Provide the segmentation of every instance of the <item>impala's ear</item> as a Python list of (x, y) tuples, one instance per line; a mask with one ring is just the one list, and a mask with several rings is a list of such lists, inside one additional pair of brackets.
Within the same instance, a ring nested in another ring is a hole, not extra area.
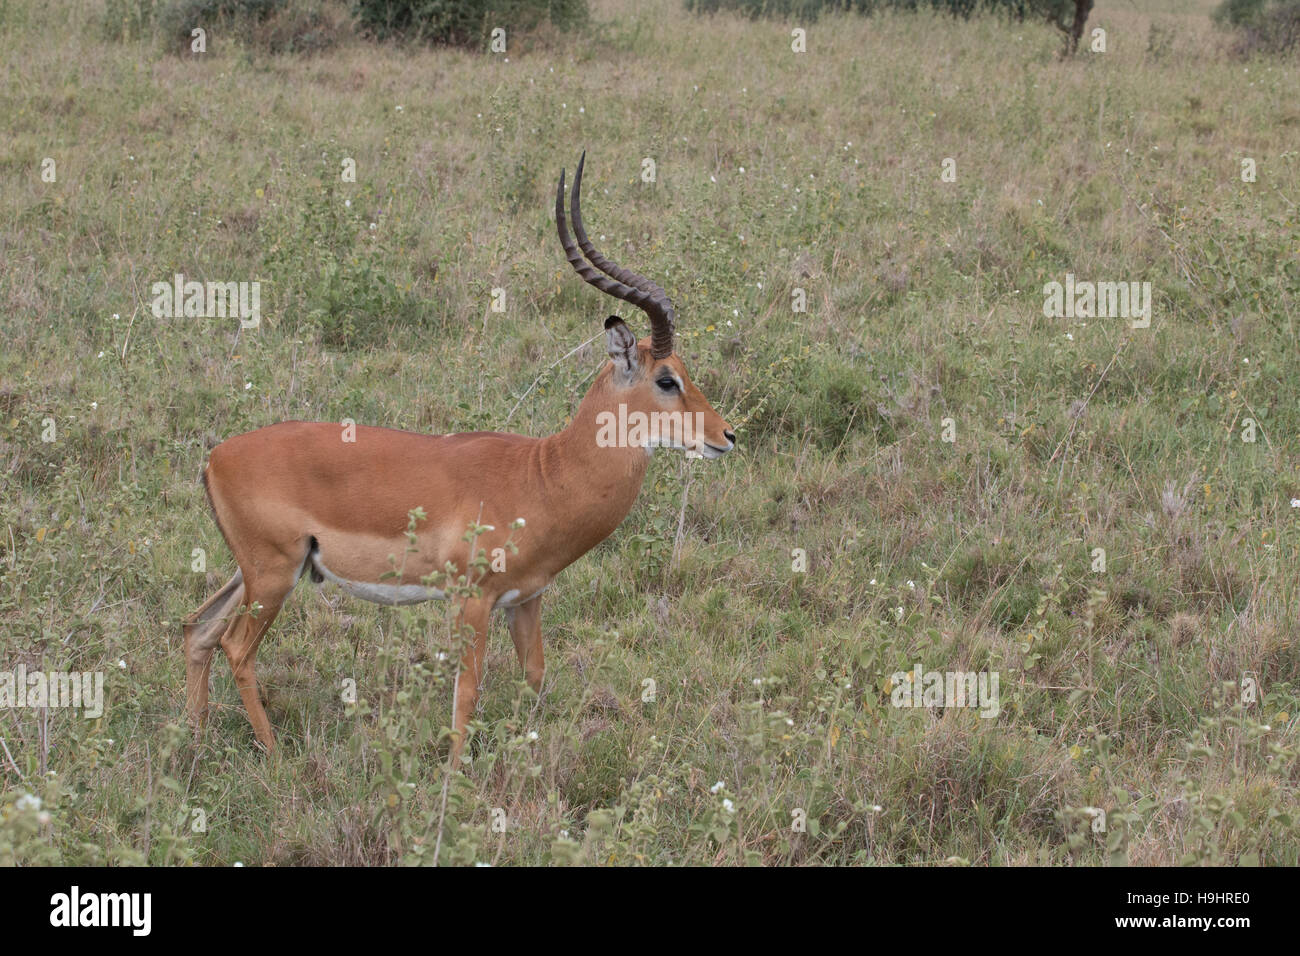
[(625, 377), (632, 375), (638, 368), (638, 352), (636, 338), (621, 318), (612, 314), (605, 320), (607, 351), (618, 373)]

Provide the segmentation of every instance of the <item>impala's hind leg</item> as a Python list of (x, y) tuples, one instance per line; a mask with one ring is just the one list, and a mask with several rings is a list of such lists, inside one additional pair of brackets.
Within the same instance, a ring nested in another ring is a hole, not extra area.
[(524, 671), (528, 684), (534, 692), (540, 693), (544, 670), (544, 660), (540, 624), (541, 597), (539, 596), (523, 604), (508, 610), (507, 617), (511, 634), (520, 664)]
[(237, 687), (258, 741), (268, 752), (274, 748), (274, 734), (259, 695), (255, 672), (256, 654), (262, 638), (270, 627), (296, 582), (298, 569), (294, 568), (281, 575), (272, 578), (260, 572), (257, 582), (245, 581), (244, 599), (233, 624), (219, 640), (231, 665)]
[(184, 622), (182, 630), (187, 677), (187, 713), (196, 732), (201, 728), (207, 713), (211, 656), (223, 635), (234, 622), (234, 613), (243, 598), (243, 574), (238, 569), (233, 577)]

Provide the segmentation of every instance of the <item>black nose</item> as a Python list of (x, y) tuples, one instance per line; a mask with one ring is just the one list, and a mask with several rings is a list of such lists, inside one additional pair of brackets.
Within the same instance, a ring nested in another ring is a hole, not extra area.
[(724, 437), (730, 442), (734, 444), (735, 442), (735, 433), (729, 430), (724, 430)]

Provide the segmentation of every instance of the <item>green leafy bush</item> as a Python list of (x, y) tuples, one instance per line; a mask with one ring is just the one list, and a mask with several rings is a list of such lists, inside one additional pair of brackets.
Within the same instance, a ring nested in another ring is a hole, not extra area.
[(111, 40), (127, 40), (141, 37), (152, 29), (156, 17), (158, 5), (157, 0), (107, 0), (102, 22), (105, 34)]
[(977, 12), (999, 13), (1018, 21), (1026, 19), (1044, 19), (1052, 23), (1066, 35), (1066, 53), (1076, 48), (1094, 0), (684, 0), (688, 11), (704, 14), (726, 11), (738, 12), (753, 19), (763, 17), (814, 20), (822, 13), (852, 12), (867, 15), (880, 11), (896, 10), (911, 11), (926, 8), (966, 19)]
[(172, 0), (158, 11), (157, 20), (159, 28), (165, 37), (188, 43), (193, 29), (202, 28), (210, 32), (214, 26), (246, 27), (263, 21), (285, 6), (287, 0)]
[(510, 32), (532, 30), (545, 21), (563, 30), (583, 21), (587, 15), (587, 0), (356, 0), (353, 9), (362, 32), (379, 39), (404, 38), (427, 42), (466, 46), (484, 43), (494, 28), (501, 27)]
[(1239, 55), (1249, 55), (1257, 53), (1278, 54), (1293, 50), (1300, 46), (1300, 0), (1225, 0), (1214, 12), (1214, 18), (1220, 25), (1235, 29), (1238, 35), (1234, 48)]

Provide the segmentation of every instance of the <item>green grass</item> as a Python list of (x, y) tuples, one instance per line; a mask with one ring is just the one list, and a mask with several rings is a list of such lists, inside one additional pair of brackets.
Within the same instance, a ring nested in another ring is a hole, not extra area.
[[(1102, 4), (1088, 24), (1108, 30), (1108, 52), (1060, 61), (1050, 26), (916, 16), (820, 19), (796, 56), (787, 24), (686, 15), (676, 3), (599, 2), (583, 34), (535, 36), (503, 56), (342, 43), (319, 57), (265, 57), (217, 35), (201, 58), (49, 24), (98, 22), (94, 3), (2, 5), (0, 180), (0, 669), (104, 670), (108, 710), (97, 722), (64, 710), (0, 710), (0, 861), (232, 864), (539, 863), (1300, 863), (1296, 833), (1300, 510), (1300, 342), (1300, 165), (1295, 61), (1230, 59), (1202, 4)], [(260, 754), (223, 659), (213, 666), (213, 720), (197, 745), (184, 730), (180, 622), (234, 570), (196, 479), (209, 447), (228, 436), (288, 418), (354, 421), (437, 433), (487, 428), (542, 435), (562, 427), (603, 358), (596, 346), (549, 367), (599, 330), (610, 306), (568, 271), (548, 214), (555, 178), (588, 149), (586, 221), (599, 246), (671, 291), (690, 373), (740, 437), (737, 452), (715, 463), (658, 454), (635, 509), (612, 537), (560, 576), (542, 610), (549, 669), (540, 701), (526, 689), (503, 625), (495, 622), (470, 775), (448, 779), (440, 735), (451, 716), (444, 605), (390, 611), (302, 583), (261, 648), (259, 672), (281, 748)], [(238, 334), (236, 320), (153, 318), (149, 286), (179, 272), (199, 280), (262, 281), (262, 328)], [(1045, 319), (1041, 287), (1065, 277), (1152, 282), (1156, 310), (1149, 330), (1115, 319)], [(926, 669), (998, 672), (1002, 713), (890, 707), (889, 677), (920, 662)], [(1091, 833), (1085, 807), (1107, 810), (1107, 833)], [(1240, 703), (1243, 675), (1259, 683), (1254, 703)], [(489, 310), (492, 288), (507, 289), (507, 312)], [(658, 183), (641, 183), (642, 158), (656, 160)], [(1243, 157), (1258, 162), (1258, 182), (1241, 182)], [(943, 158), (956, 159), (957, 182), (939, 180)], [(340, 181), (343, 158), (356, 159), (357, 182)], [(807, 291), (808, 313), (790, 311), (795, 288)]]

